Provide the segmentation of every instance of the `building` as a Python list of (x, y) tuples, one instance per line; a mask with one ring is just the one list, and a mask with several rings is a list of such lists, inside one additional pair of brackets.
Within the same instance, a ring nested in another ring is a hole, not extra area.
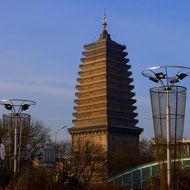
[[(131, 83), (133, 82), (132, 73), (130, 70), (131, 67), (128, 63), (129, 59), (125, 57), (129, 54), (124, 51), (127, 47), (112, 40), (110, 35), (107, 31), (107, 26), (106, 17), (104, 17), (103, 30), (98, 40), (92, 43), (85, 45), (84, 46), (83, 58), (81, 60), (80, 69), (78, 73), (79, 76), (77, 80), (75, 105), (73, 114), (74, 118), (73, 122), (75, 127), (69, 129), (69, 131), (72, 136), (73, 145), (76, 140), (80, 139), (94, 143), (101, 144), (108, 156), (108, 158), (121, 142), (135, 144), (138, 148), (139, 136), (143, 130), (135, 125), (139, 122), (136, 118), (138, 114), (134, 111), (137, 109), (135, 105), (136, 101), (134, 98), (135, 94), (133, 91), (134, 87)], [(108, 175), (110, 173), (108, 167)]]
[(54, 143), (52, 141), (50, 137), (51, 136), (49, 136), (46, 141), (45, 145), (43, 149), (43, 159), (44, 167), (46, 167), (48, 169), (53, 169), (55, 167), (56, 155), (55, 153), (56, 149), (54, 148), (56, 148)]

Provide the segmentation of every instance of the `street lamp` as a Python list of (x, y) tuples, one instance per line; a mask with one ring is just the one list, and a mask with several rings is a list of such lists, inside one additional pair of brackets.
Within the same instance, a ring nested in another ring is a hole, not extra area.
[(59, 153), (59, 148), (60, 148), (57, 144), (57, 134), (63, 129), (67, 127), (67, 125), (64, 126), (58, 129), (55, 133), (55, 152), (56, 160), (59, 160), (61, 158), (62, 160), (62, 154)]
[[(31, 106), (36, 104), (37, 103), (31, 100), (19, 99), (11, 99), (7, 100), (3, 99), (5, 100), (0, 100), (0, 105), (3, 105), (5, 109), (6, 109), (12, 113), (2, 115), (4, 116), (3, 117), (3, 123), (4, 127), (6, 125), (8, 126), (9, 136), (7, 140), (7, 144), (8, 148), (10, 154), (12, 154), (11, 143), (11, 136), (10, 134), (12, 130), (9, 128), (12, 127), (14, 128), (14, 152), (13, 156), (14, 160), (13, 167), (14, 175), (14, 177), (19, 169), (19, 164), (21, 153), (21, 149), (22, 143), (21, 145), (22, 135), (22, 127), (25, 125), (29, 125), (30, 121), (30, 115), (28, 114), (24, 114), (23, 111), (26, 111)], [(11, 165), (10, 163), (10, 167), (11, 169)]]
[(2, 147), (1, 146), (2, 142), (0, 138), (0, 170), (3, 164), (2, 153)]
[(67, 125), (66, 125), (62, 127), (55, 132), (55, 145), (57, 142), (57, 134), (63, 129), (67, 127)]
[[(157, 158), (160, 163), (160, 177), (162, 189), (168, 188), (168, 190), (175, 189), (177, 186), (176, 180), (174, 178), (178, 177), (177, 171), (180, 169), (179, 158), (180, 160), (180, 145), (182, 141), (183, 137), (184, 121), (185, 113), (186, 91), (185, 87), (176, 85), (179, 81), (190, 75), (190, 68), (185, 67), (181, 66), (157, 66), (146, 69), (142, 72), (143, 76), (154, 82), (160, 85), (157, 87), (152, 87), (150, 90), (151, 101), (153, 118), (154, 125), (155, 139), (157, 150)], [(165, 168), (165, 162), (168, 165)], [(167, 173), (163, 173), (166, 169)], [(165, 177), (167, 178), (167, 182), (165, 181)]]

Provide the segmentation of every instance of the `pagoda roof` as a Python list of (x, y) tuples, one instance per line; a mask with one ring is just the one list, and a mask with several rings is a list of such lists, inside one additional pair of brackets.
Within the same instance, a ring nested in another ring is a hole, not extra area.
[(138, 134), (138, 135), (142, 133), (143, 129), (138, 127), (134, 127), (118, 126), (90, 126), (88, 127), (82, 127), (78, 128), (74, 127), (68, 129), (71, 135), (71, 133), (84, 133), (100, 131), (108, 132), (108, 133), (110, 132), (121, 133), (121, 132), (125, 134), (125, 133), (128, 134), (134, 134), (134, 135)]

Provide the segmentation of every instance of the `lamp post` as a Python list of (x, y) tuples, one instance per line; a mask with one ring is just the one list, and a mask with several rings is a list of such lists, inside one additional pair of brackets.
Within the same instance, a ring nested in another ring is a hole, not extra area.
[(1, 144), (2, 142), (0, 138), (0, 168), (1, 168), (3, 164), (2, 153), (2, 149)]
[[(157, 66), (146, 69), (141, 73), (150, 80), (158, 84), (158, 87), (152, 87), (150, 90), (151, 101), (153, 118), (155, 135), (155, 139), (157, 148), (157, 158), (160, 163), (160, 177), (162, 189), (172, 190), (177, 188), (176, 179), (171, 179), (179, 175), (175, 173), (180, 169), (179, 163), (177, 168), (177, 159), (180, 159), (180, 153), (177, 154), (177, 149), (182, 141), (183, 137), (184, 120), (185, 112), (186, 88), (181, 86), (176, 85), (179, 81), (190, 75), (190, 68), (185, 67), (181, 66)], [(164, 173), (165, 169), (167, 171), (165, 175)], [(165, 183), (165, 177), (168, 178)], [(164, 166), (166, 161), (167, 167)]]
[(62, 158), (62, 153), (61, 155), (59, 151), (60, 151), (59, 147), (60, 148), (57, 144), (57, 136), (59, 132), (67, 127), (67, 125), (64, 126), (58, 129), (55, 133), (55, 154), (56, 160), (60, 160), (58, 159)]
[(67, 125), (66, 125), (62, 127), (55, 132), (55, 145), (57, 142), (57, 136), (59, 132), (63, 129), (67, 127)]
[[(13, 160), (13, 165), (14, 177), (19, 169), (19, 165), (21, 150), (22, 142), (21, 144), (22, 136), (22, 126), (26, 125), (25, 124), (29, 125), (30, 119), (30, 115), (22, 113), (27, 110), (28, 110), (31, 105), (35, 105), (37, 103), (31, 100), (19, 99), (11, 99), (7, 100), (3, 99), (5, 100), (0, 100), (0, 105), (3, 105), (6, 110), (10, 111), (10, 113), (8, 114), (4, 114), (3, 117), (3, 125), (8, 125), (9, 128), (12, 127), (14, 128), (14, 146), (13, 150), (14, 150), (13, 156), (14, 162)], [(8, 143), (9, 151), (10, 155), (11, 153), (11, 137), (9, 133)], [(11, 131), (11, 129), (7, 129), (9, 130), (10, 133)], [(19, 128), (19, 132), (18, 130)]]

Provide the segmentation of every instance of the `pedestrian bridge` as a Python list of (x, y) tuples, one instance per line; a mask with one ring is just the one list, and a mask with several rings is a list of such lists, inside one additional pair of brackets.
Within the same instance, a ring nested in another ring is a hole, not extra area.
[[(114, 184), (126, 185), (132, 187), (143, 187), (143, 185), (150, 177), (155, 176), (158, 174), (158, 163), (156, 162), (150, 162), (130, 169), (122, 172), (116, 175), (109, 178), (109, 182), (111, 182)], [(190, 168), (190, 157), (186, 158), (184, 158), (181, 160), (184, 168)]]

